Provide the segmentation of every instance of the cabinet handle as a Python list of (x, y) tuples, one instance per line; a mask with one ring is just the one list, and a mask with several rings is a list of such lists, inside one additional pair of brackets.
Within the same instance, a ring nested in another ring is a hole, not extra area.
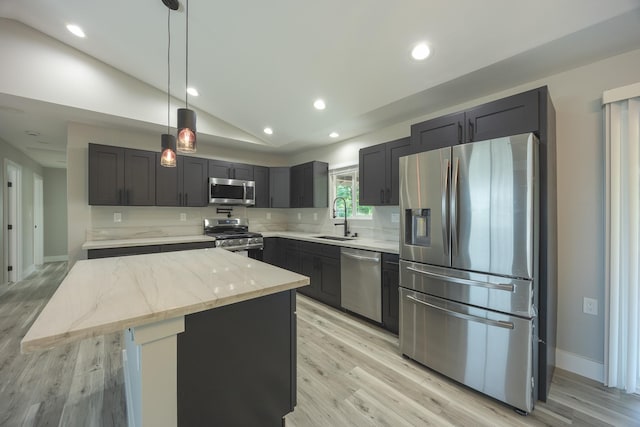
[(386, 190), (386, 203), (390, 203), (390, 190), (388, 187)]
[(384, 189), (381, 189), (380, 192), (380, 202), (383, 203), (384, 203)]
[(184, 199), (184, 206), (188, 206), (188, 193), (185, 192)]
[(270, 197), (269, 207), (272, 208), (273, 206), (273, 197)]
[(458, 123), (458, 142), (461, 143), (462, 143), (462, 125), (459, 121)]
[(121, 189), (119, 190), (118, 191), (118, 204), (121, 205), (123, 204), (123, 193), (122, 195), (123, 190)]
[(469, 130), (469, 141), (473, 141), (474, 139), (474, 127), (473, 123), (471, 119), (469, 119), (469, 124), (468, 122)]

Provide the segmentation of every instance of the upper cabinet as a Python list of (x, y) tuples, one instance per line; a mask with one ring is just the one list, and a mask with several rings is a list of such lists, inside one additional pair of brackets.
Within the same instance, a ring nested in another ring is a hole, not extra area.
[(410, 138), (408, 137), (393, 141), (364, 148), (359, 151), (359, 163), (360, 195), (359, 203), (362, 205), (399, 205), (399, 157), (410, 154), (411, 150)]
[(89, 205), (115, 205), (148, 206), (155, 205), (156, 165), (156, 157), (154, 152), (93, 144), (89, 144)]
[(266, 208), (270, 207), (270, 196), (269, 192), (270, 188), (269, 179), (270, 173), (268, 167), (260, 166), (253, 166), (253, 173), (255, 184), (255, 203), (252, 207), (259, 208)]
[(274, 208), (286, 208), (290, 207), (290, 167), (271, 167), (269, 170), (269, 207)]
[(156, 177), (156, 206), (182, 206), (199, 207), (208, 205), (208, 193), (207, 189), (208, 175), (208, 160), (200, 158), (184, 156), (178, 156), (177, 161), (177, 166), (173, 168), (162, 167), (158, 158), (156, 165), (157, 170)]
[(308, 207), (317, 208), (328, 207), (328, 163), (317, 161), (313, 161), (303, 164), (294, 166), (290, 168), (290, 207), (299, 208), (304, 208)]
[(209, 160), (209, 177), (245, 180), (254, 180), (254, 166), (246, 164), (229, 162), (218, 160)]
[(467, 110), (418, 123), (411, 126), (411, 151), (415, 153), (441, 148), (458, 144), (484, 140), (529, 132), (537, 132), (539, 128), (539, 99), (542, 88), (532, 90), (484, 104)]

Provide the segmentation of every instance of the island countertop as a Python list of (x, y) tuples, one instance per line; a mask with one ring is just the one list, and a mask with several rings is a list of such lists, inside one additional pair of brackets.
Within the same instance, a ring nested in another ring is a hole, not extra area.
[(21, 342), (21, 349), (23, 353), (51, 348), (81, 339), (107, 334), (132, 327), (202, 311), (308, 285), (308, 277), (272, 266), (222, 249), (201, 249), (186, 251), (78, 261), (69, 272)]

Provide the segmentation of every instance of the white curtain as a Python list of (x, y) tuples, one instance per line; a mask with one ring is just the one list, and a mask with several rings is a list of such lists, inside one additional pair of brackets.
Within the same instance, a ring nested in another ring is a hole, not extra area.
[(640, 255), (639, 247), (640, 237), (640, 84), (604, 92), (603, 97), (605, 116), (606, 162), (606, 261), (605, 270), (606, 290), (605, 313), (605, 385), (622, 389), (629, 393), (637, 392), (639, 371), (640, 321), (639, 273)]

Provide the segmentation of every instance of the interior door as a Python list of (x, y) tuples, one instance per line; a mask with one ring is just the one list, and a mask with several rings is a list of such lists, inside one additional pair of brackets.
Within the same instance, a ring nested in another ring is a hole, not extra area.
[(400, 224), (401, 230), (400, 253), (402, 259), (437, 265), (450, 266), (449, 191), (451, 184), (450, 176), (451, 166), (451, 148), (445, 148), (406, 156), (400, 158)]
[(534, 233), (537, 228), (537, 157), (538, 141), (532, 133), (460, 145), (452, 148), (452, 171), (451, 202), (452, 266), (460, 269), (526, 278), (532, 278), (534, 269), (534, 255), (538, 245)]

